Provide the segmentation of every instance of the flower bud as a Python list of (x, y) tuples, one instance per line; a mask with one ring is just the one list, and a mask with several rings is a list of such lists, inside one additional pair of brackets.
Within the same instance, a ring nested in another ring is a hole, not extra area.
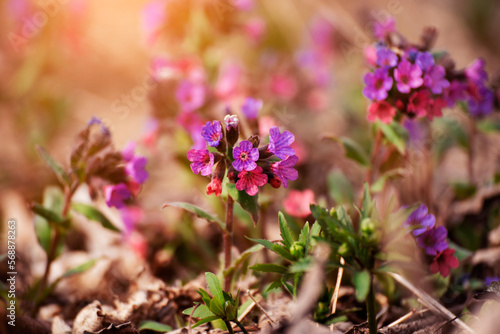
[(301, 258), (304, 256), (305, 252), (305, 248), (303, 243), (301, 242), (296, 242), (298, 241), (294, 242), (290, 248), (290, 251), (291, 255), (297, 258)]
[(224, 123), (226, 130), (226, 135), (227, 141), (231, 148), (232, 147), (233, 147), (237, 141), (239, 137), (239, 120), (237, 116), (235, 115), (226, 115), (224, 119)]

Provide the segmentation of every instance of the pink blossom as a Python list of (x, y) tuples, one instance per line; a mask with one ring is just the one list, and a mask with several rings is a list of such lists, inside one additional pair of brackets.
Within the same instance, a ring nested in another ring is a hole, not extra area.
[(367, 117), (370, 122), (374, 122), (378, 120), (378, 119), (387, 124), (391, 123), (393, 119), (396, 115), (396, 109), (386, 101), (375, 101), (369, 104)]
[(116, 185), (111, 185), (105, 186), (104, 191), (105, 198), (106, 204), (110, 207), (115, 207), (119, 209), (125, 207), (124, 201), (130, 198), (131, 194), (128, 188), (124, 183), (121, 183)]
[(123, 225), (124, 223), (124, 228), (123, 232), (126, 237), (130, 235), (134, 229), (137, 222), (139, 222), (143, 217), (143, 212), (141, 208), (140, 207), (132, 206), (127, 207), (127, 206), (120, 209), (120, 215), (122, 219)]
[(266, 26), (265, 22), (261, 19), (259, 18), (255, 18), (250, 20), (244, 25), (244, 30), (249, 39), (255, 44), (259, 43), (262, 39), (266, 31)]
[(298, 89), (297, 84), (294, 78), (289, 75), (285, 74), (276, 74), (271, 77), (270, 89), (272, 93), (283, 100), (288, 101), (294, 98), (296, 94)]
[(268, 180), (268, 176), (265, 174), (263, 174), (263, 169), (259, 166), (251, 171), (243, 171), (238, 174), (239, 179), (236, 183), (236, 189), (241, 191), (245, 190), (249, 196), (253, 196), (257, 194), (259, 186), (264, 186)]
[(377, 60), (377, 50), (375, 46), (369, 46), (365, 47), (363, 52), (365, 61), (369, 66), (374, 67), (376, 66)]
[(235, 96), (239, 89), (239, 84), (241, 80), (242, 76), (242, 70), (239, 65), (233, 63), (227, 62), (229, 63), (224, 63), (219, 74), (215, 88), (215, 94), (220, 98), (224, 100), (229, 99)]
[(450, 268), (458, 268), (459, 263), (458, 259), (454, 256), (455, 250), (450, 248), (448, 248), (438, 253), (435, 257), (433, 261), (430, 266), (430, 271), (434, 274), (440, 272), (441, 276), (446, 277), (450, 274)]
[(166, 17), (166, 8), (167, 0), (153, 0), (146, 4), (143, 9), (142, 14), (142, 28), (145, 35), (146, 41), (149, 46), (153, 45), (155, 43), (158, 36), (161, 28), (165, 21)]
[(199, 83), (194, 83), (188, 80), (184, 80), (179, 83), (176, 92), (176, 97), (181, 107), (181, 110), (185, 112), (190, 112), (199, 108), (205, 103), (205, 99), (206, 91), (204, 85)]
[(421, 90), (411, 95), (409, 100), (408, 107), (408, 112), (412, 113), (419, 117), (427, 116), (427, 109), (431, 102), (430, 99), (430, 94), (428, 90)]
[(207, 184), (206, 191), (207, 195), (211, 195), (213, 192), (217, 197), (221, 195), (222, 189), (222, 183), (220, 179), (214, 177), (208, 185)]
[(307, 189), (303, 191), (295, 190), (291, 190), (288, 194), (286, 198), (283, 203), (284, 208), (287, 213), (293, 216), (304, 218), (311, 214), (310, 208), (310, 204), (315, 202), (315, 198), (314, 193), (311, 189)]

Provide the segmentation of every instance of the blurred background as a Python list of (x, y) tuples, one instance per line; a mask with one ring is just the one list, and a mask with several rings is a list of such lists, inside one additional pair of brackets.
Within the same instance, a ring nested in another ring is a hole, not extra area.
[[(46, 186), (57, 183), (56, 178), (36, 154), (35, 145), (42, 145), (59, 161), (65, 163), (75, 135), (94, 114), (110, 127), (116, 147), (120, 150), (130, 141), (138, 142), (140, 153), (149, 159), (148, 168), (150, 176), (138, 198), (144, 213), (142, 232), (153, 248), (153, 233), (180, 222), (183, 216), (177, 211), (160, 212), (160, 206), (167, 201), (188, 201), (205, 207), (210, 204), (220, 214), (223, 208), (219, 200), (205, 196), (206, 179), (191, 174), (185, 154), (197, 141), (190, 136), (207, 120), (222, 119), (227, 107), (237, 114), (245, 96), (263, 99), (262, 117), (296, 134), (301, 163), (299, 179), (290, 188), (315, 190), (316, 200), (329, 203), (353, 200), (355, 195), (334, 192), (335, 186), (346, 180), (359, 189), (365, 173), (342, 155), (339, 147), (321, 139), (321, 135), (349, 136), (369, 148), (370, 133), (366, 116), (367, 100), (361, 95), (363, 75), (366, 71), (364, 48), (373, 43), (373, 25), (393, 15), (398, 30), (411, 41), (418, 41), (424, 27), (435, 26), (439, 33), (434, 49), (450, 52), (458, 68), (463, 68), (479, 57), (485, 58), (487, 72), (494, 73), (500, 69), (500, 2), (493, 0), (455, 0), (425, 1), (394, 0), (374, 1), (279, 0), (273, 1), (178, 0), (130, 1), (64, 0), (1, 0), (0, 5), (0, 107), (0, 208), (2, 217), (27, 217), (26, 203), (40, 199)], [(460, 168), (465, 152), (455, 152), (451, 175), (456, 178), (466, 177), (466, 168)], [(192, 84), (201, 84), (202, 94), (192, 89), (182, 103), (179, 82), (187, 79)], [(281, 209), (286, 190), (280, 189), (267, 215), (274, 218), (277, 210)], [(192, 119), (181, 118), (190, 99), (201, 99)], [(419, 200), (416, 195), (400, 202)], [(267, 127), (262, 118), (260, 126)]]

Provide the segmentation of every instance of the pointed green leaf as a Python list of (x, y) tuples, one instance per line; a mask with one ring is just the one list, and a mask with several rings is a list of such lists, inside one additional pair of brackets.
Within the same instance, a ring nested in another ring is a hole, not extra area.
[(205, 306), (210, 307), (211, 299), (211, 298), (208, 293), (204, 289), (200, 288), (199, 290), (196, 290), (197, 293), (201, 295), (203, 302), (207, 305)]
[(391, 124), (385, 124), (379, 121), (377, 123), (378, 127), (382, 132), (387, 140), (396, 147), (397, 150), (402, 154), (404, 154), (406, 150), (406, 144), (408, 137), (408, 132), (403, 126), (396, 122), (392, 122)]
[(68, 227), (69, 225), (69, 220), (65, 218), (64, 218), (58, 213), (41, 205), (37, 203), (34, 203), (31, 208), (34, 213), (44, 218), (50, 223), (55, 223), (63, 227)]
[(98, 222), (105, 228), (117, 232), (121, 232), (118, 228), (114, 226), (106, 216), (93, 206), (81, 203), (72, 203), (71, 207), (75, 211), (83, 215), (89, 219)]
[(222, 230), (225, 230), (225, 223), (223, 223), (220, 219), (215, 216), (210, 214), (203, 209), (195, 205), (189, 203), (183, 202), (167, 202), (162, 205), (162, 209), (163, 209), (168, 206), (170, 206), (180, 208), (190, 212), (196, 215), (200, 218), (204, 219), (210, 222), (214, 222), (218, 224)]
[(268, 286), (266, 290), (265, 289), (265, 293), (267, 293), (272, 290), (275, 289), (280, 288), (284, 285), (282, 283), (281, 276), (280, 278), (276, 280)]
[(196, 318), (205, 318), (210, 316), (214, 316), (214, 313), (205, 305), (199, 305), (194, 312), (193, 311), (193, 308), (196, 307), (196, 306), (186, 309), (182, 312), (185, 315), (191, 315), (191, 313), (192, 311), (193, 313), (192, 316)]
[(169, 332), (173, 330), (172, 327), (168, 326), (168, 325), (157, 322), (150, 320), (145, 320), (140, 323), (138, 329), (140, 331), (145, 330), (149, 330), (157, 332), (163, 332), (161, 333)]
[(274, 244), (272, 250), (287, 260), (288, 260), (292, 262), (295, 260), (294, 256), (291, 255), (290, 251), (283, 246), (276, 244)]
[(249, 268), (252, 270), (262, 272), (271, 272), (283, 274), (287, 272), (287, 268), (283, 266), (274, 264), (257, 264)]
[(228, 275), (232, 275), (237, 268), (252, 254), (263, 249), (263, 245), (259, 244), (253, 246), (242, 253), (240, 255), (234, 262), (231, 266), (224, 271), (224, 276), (227, 277)]
[(370, 275), (367, 269), (362, 271), (355, 271), (353, 275), (353, 282), (356, 292), (356, 299), (360, 302), (364, 301), (366, 298), (369, 292), (370, 286)]
[(366, 218), (370, 216), (373, 208), (373, 204), (368, 183), (365, 183), (364, 188), (364, 193), (362, 207), (362, 218)]
[(289, 249), (294, 242), (295, 241), (290, 231), (287, 223), (285, 217), (282, 212), (278, 213), (280, 232), (281, 230), (281, 236), (283, 240), (283, 244)]
[(193, 325), (191, 328), (195, 328), (206, 323), (219, 319), (221, 318), (215, 315), (213, 316), (207, 317), (202, 319)]
[(306, 254), (308, 253), (310, 240), (310, 231), (309, 222), (306, 222), (302, 229), (300, 234), (299, 235), (299, 241), (305, 245), (305, 250)]
[(44, 161), (52, 170), (63, 184), (70, 185), (71, 181), (68, 175), (64, 170), (50, 155), (43, 147), (37, 145), (36, 149), (37, 151), (40, 156)]
[(244, 191), (237, 191), (235, 184), (228, 184), (227, 187), (229, 195), (230, 196), (241, 205), (242, 208), (248, 212), (251, 216), (255, 226), (256, 226), (259, 220), (260, 216), (260, 207), (258, 201), (258, 193), (254, 196), (250, 196)]
[(272, 242), (264, 239), (255, 239), (247, 237), (247, 239), (248, 239), (252, 241), (262, 245), (268, 249), (271, 250), (273, 250), (273, 246), (276, 245)]
[(66, 278), (74, 275), (82, 273), (90, 269), (94, 266), (97, 261), (97, 259), (93, 259), (84, 263), (69, 270), (63, 274), (62, 278)]
[(217, 298), (221, 304), (224, 300), (223, 292), (220, 281), (217, 277), (217, 276), (210, 272), (206, 272), (205, 274), (207, 283), (209, 290), (214, 298)]

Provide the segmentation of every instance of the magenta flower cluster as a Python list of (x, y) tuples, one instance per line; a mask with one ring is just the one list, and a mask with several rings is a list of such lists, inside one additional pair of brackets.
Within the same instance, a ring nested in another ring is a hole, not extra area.
[(487, 80), (488, 76), (484, 69), (484, 61), (480, 59), (475, 60), (469, 67), (461, 71), (455, 70), (448, 55), (433, 55), (429, 49), (430, 42), (425, 45), (414, 45), (404, 42), (393, 42), (392, 36), (400, 36), (394, 26), (394, 20), (390, 19), (386, 24), (379, 24), (374, 31), (379, 39), (377, 44), (367, 55), (367, 61), (372, 70), (364, 75), (364, 84), (363, 95), (371, 101), (368, 110), (368, 120), (373, 121), (379, 120), (385, 123), (390, 123), (397, 115), (397, 111), (413, 118), (427, 117), (431, 120), (435, 117), (442, 117), (442, 109), (446, 106), (450, 107), (461, 101), (467, 104), (469, 112), (474, 116), (486, 116), (493, 110), (495, 103), (495, 95), (492, 89), (488, 88)]
[[(187, 154), (193, 172), (205, 176), (211, 175), (211, 180), (206, 189), (208, 195), (213, 193), (218, 197), (222, 191), (222, 182), (226, 174), (229, 181), (235, 184), (237, 190), (244, 191), (251, 196), (256, 195), (261, 187), (268, 183), (275, 188), (279, 188), (282, 184), (286, 189), (289, 181), (298, 179), (298, 172), (294, 167), (298, 160), (294, 150), (291, 146), (295, 139), (294, 135), (288, 131), (280, 132), (277, 126), (270, 129), (269, 144), (260, 146), (260, 137), (252, 136), (248, 139), (239, 141), (239, 121), (236, 115), (226, 115), (223, 127), (219, 121), (208, 122), (201, 128), (201, 133), (207, 144), (211, 149), (191, 149)], [(260, 103), (253, 99), (248, 101), (247, 106), (251, 109), (260, 109)]]
[(418, 246), (424, 250), (426, 254), (434, 257), (430, 267), (431, 272), (434, 273), (440, 272), (443, 277), (445, 277), (449, 275), (451, 268), (456, 268), (458, 265), (458, 259), (454, 256), (455, 250), (449, 248), (449, 244), (446, 240), (447, 236), (447, 229), (443, 226), (435, 226), (435, 216), (429, 213), (426, 205), (420, 204), (409, 216), (403, 225), (408, 228), (411, 228), (413, 236), (415, 236)]

